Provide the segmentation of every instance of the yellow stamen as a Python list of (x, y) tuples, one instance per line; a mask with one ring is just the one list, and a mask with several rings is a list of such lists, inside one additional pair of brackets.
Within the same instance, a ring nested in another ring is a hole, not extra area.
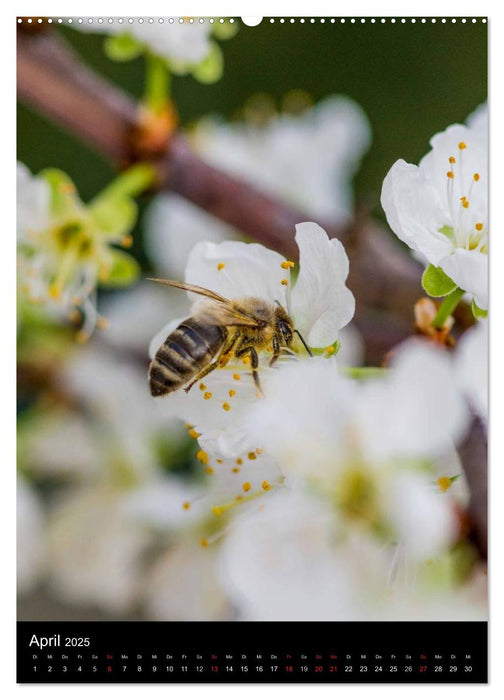
[(251, 363), (251, 359), (248, 357), (244, 357), (242, 361), (244, 365), (245, 364), (246, 365)]
[(122, 247), (126, 248), (130, 248), (133, 244), (133, 238), (130, 234), (125, 236), (124, 235), (120, 242)]
[(271, 486), (267, 480), (264, 480), (262, 483), (262, 489), (265, 491), (269, 491), (271, 488)]
[(480, 180), (480, 176), (479, 173), (474, 173), (473, 176), (473, 180), (476, 182)]
[(212, 393), (208, 391), (204, 393), (203, 398), (206, 400), (208, 400), (212, 398)]
[(204, 548), (206, 548), (208, 546), (208, 542), (206, 538), (202, 538), (200, 541), (200, 546)]
[(466, 149), (467, 146), (466, 145), (464, 142), (460, 142), (458, 145), (459, 150), (462, 150)]
[(205, 391), (207, 387), (206, 386), (202, 381), (199, 385), (199, 389), (202, 391)]
[(224, 269), (225, 267), (225, 263), (221, 262), (220, 261), (217, 265), (217, 270), (220, 271)]
[(239, 381), (241, 379), (241, 375), (237, 373), (233, 374), (233, 379), (237, 381)]
[(236, 395), (236, 390), (231, 389), (230, 391), (229, 389), (229, 393), (228, 391), (230, 397), (232, 397)]
[(483, 223), (476, 223), (475, 225), (475, 229), (478, 231), (480, 231), (482, 230), (484, 226)]
[(109, 327), (109, 320), (103, 317), (99, 317), (96, 322), (96, 326), (100, 329), (103, 330)]
[(452, 484), (451, 478), (444, 476), (437, 479), (437, 483), (441, 492), (445, 492), (449, 489)]
[(260, 455), (264, 452), (264, 450), (260, 448), (257, 448), (256, 451), (257, 454)]
[(281, 268), (286, 270), (294, 267), (295, 265), (295, 263), (291, 261), (283, 261), (281, 264)]
[(216, 515), (217, 517), (221, 516), (223, 511), (221, 507), (217, 506), (213, 506), (212, 509), (211, 509), (215, 516)]
[(217, 463), (222, 464), (223, 462), (223, 460), (219, 458), (216, 459)]
[(447, 171), (447, 173), (446, 174), (448, 178), (452, 179), (454, 178), (454, 174), (453, 171)]
[(250, 452), (249, 454), (248, 452), (248, 459), (251, 460), (255, 460), (257, 458), (255, 453), (254, 452)]
[(211, 466), (207, 466), (206, 468), (205, 466), (205, 472), (207, 475), (211, 475), (214, 474), (214, 470)]
[(281, 284), (285, 286), (288, 285), (288, 280), (285, 278), (281, 280)]
[(205, 450), (201, 449), (196, 453), (196, 459), (201, 462), (201, 463), (206, 465), (209, 461), (209, 456), (208, 454)]
[(250, 482), (244, 482), (242, 485), (243, 490), (246, 492), (247, 492), (251, 489), (251, 485)]
[(189, 436), (195, 439), (197, 439), (198, 438), (200, 434), (193, 428), (191, 428), (188, 432)]
[(222, 405), (223, 410), (227, 411), (231, 410), (231, 407), (229, 403), (228, 402), (224, 402)]
[(183, 507), (184, 510), (189, 510), (191, 506), (191, 505), (188, 501), (184, 502), (182, 507)]
[(470, 205), (469, 201), (465, 198), (463, 198), (462, 205), (463, 207), (467, 209)]
[(450, 156), (449, 159), (449, 163), (452, 164), (456, 163), (456, 160), (454, 156)]
[(240, 472), (240, 468), (238, 467), (233, 467), (231, 472), (236, 474)]
[(236, 464), (241, 465), (243, 464), (243, 460), (241, 458), (237, 458), (236, 460)]

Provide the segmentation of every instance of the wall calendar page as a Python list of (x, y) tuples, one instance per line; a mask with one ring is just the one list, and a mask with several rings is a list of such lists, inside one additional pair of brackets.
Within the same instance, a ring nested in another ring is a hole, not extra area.
[(258, 17), (17, 17), (17, 594), (17, 683), (487, 683), (487, 593), (488, 264), (489, 246), (487, 60), (487, 18), (478, 16)]

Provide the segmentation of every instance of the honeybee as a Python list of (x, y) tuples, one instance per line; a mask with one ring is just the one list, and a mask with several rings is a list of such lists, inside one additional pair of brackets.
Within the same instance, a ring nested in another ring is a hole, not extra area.
[(268, 365), (272, 366), (283, 352), (292, 353), (292, 346), (295, 332), (299, 337), (307, 352), (311, 354), (300, 333), (295, 328), (287, 312), (278, 302), (274, 304), (256, 297), (246, 297), (239, 299), (229, 300), (212, 291), (202, 287), (171, 280), (151, 279), (153, 281), (200, 295), (207, 299), (196, 308), (194, 314), (186, 319), (170, 333), (157, 352), (149, 367), (149, 383), (152, 396), (157, 397), (171, 393), (183, 387), (187, 393), (192, 386), (215, 369), (224, 366), (233, 358), (249, 357), (253, 379), (258, 390), (262, 394), (258, 372), (259, 361), (258, 352), (271, 348), (273, 353)]

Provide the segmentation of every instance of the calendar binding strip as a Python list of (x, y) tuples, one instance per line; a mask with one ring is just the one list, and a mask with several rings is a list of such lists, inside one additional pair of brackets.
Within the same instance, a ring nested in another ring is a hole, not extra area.
[[(318, 17), (314, 18), (296, 17), (268, 17), (263, 20), (271, 24), (279, 23), (284, 24), (337, 24), (396, 24), (400, 25), (413, 24), (454, 24), (458, 23), (465, 24), (487, 23), (488, 17), (338, 17)], [(17, 24), (39, 25), (46, 24), (68, 25), (77, 24), (92, 24), (96, 23), (100, 25), (117, 23), (127, 25), (137, 22), (153, 24), (157, 22), (161, 24), (166, 23), (171, 24), (187, 22), (191, 24), (196, 22), (223, 23), (227, 20), (231, 23), (237, 22), (237, 18), (209, 17), (192, 17), (188, 18), (176, 17), (70, 17), (63, 18), (59, 17), (17, 17)]]

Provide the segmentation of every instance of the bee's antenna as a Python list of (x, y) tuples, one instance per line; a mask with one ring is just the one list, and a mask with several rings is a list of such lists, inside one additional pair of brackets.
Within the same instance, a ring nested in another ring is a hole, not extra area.
[(299, 331), (300, 330), (294, 329), (294, 333), (296, 333), (301, 341), (304, 347), (308, 353), (310, 357), (314, 357), (303, 337)]
[(156, 283), (164, 284), (168, 286), (172, 286), (172, 281), (170, 280), (163, 280), (165, 279), (147, 277), (146, 280), (149, 281), (158, 282)]

